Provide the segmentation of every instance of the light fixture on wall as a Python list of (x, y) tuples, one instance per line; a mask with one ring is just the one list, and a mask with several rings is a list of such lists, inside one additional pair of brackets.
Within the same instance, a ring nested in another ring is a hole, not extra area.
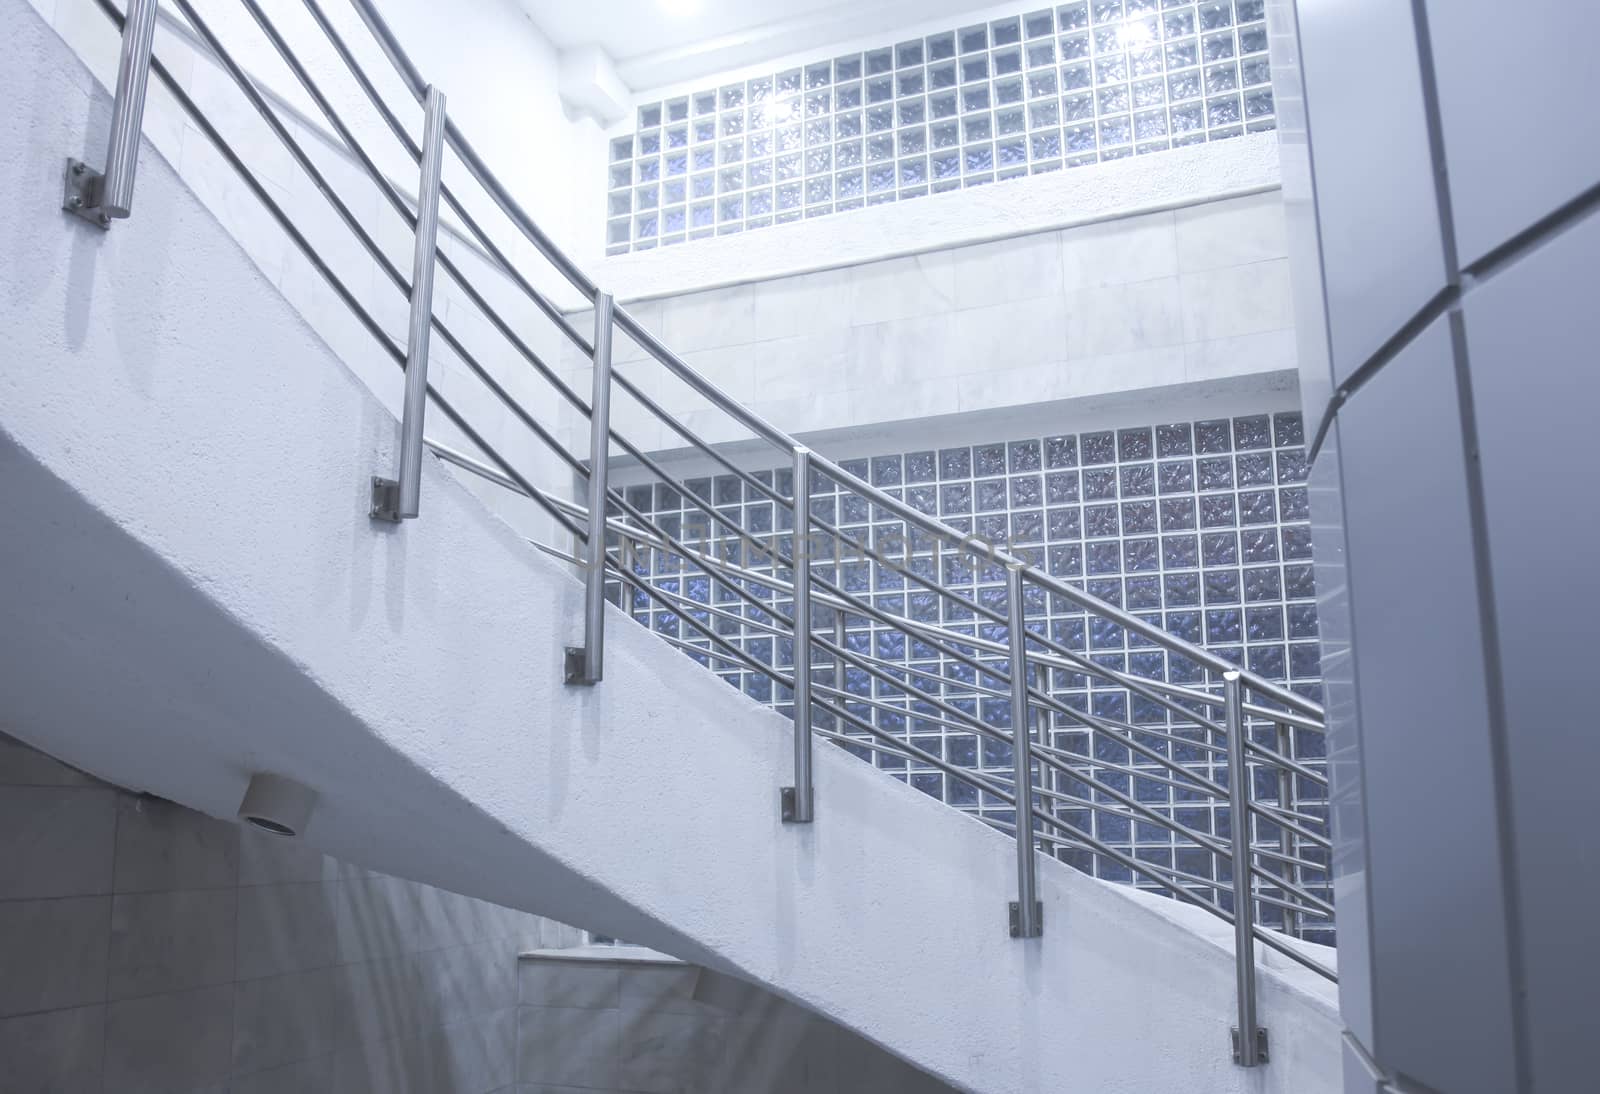
[(699, 14), (703, 5), (702, 0), (658, 0), (658, 4), (665, 13), (672, 17), (685, 18)]
[(286, 777), (267, 773), (258, 773), (253, 775), (238, 811), (238, 819), (252, 826), (275, 835), (296, 836), (302, 833), (317, 799), (316, 792)]

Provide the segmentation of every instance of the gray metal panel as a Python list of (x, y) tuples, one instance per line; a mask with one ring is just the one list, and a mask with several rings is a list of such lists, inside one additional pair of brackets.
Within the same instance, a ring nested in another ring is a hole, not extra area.
[(1328, 342), (1321, 253), (1294, 0), (1268, 0), (1267, 8), (1273, 91), (1277, 111), (1283, 203), (1292, 279), (1297, 356), (1307, 441), (1318, 437), (1329, 409), (1334, 387)]
[(1391, 0), (1302, 0), (1299, 4), (1302, 61), (1314, 162), (1335, 385), (1342, 383), (1445, 285), (1446, 274), (1411, 6)]
[(1600, 4), (1568, 0), (1425, 0), (1460, 257), (1465, 267), (1600, 181), (1600, 150), (1593, 107), (1592, 49), (1600, 34)]
[(1600, 313), (1594, 308), (1593, 260), (1600, 251), (1600, 219), (1591, 216), (1469, 294), (1464, 308), (1481, 457), (1485, 510), (1504, 690), (1509, 787), (1526, 993), (1526, 1030), (1536, 1091), (1576, 1090), (1593, 1084), (1593, 1049), (1599, 1031), (1593, 994), (1600, 967), (1594, 924), (1600, 901), (1600, 843), (1595, 834), (1593, 774), (1600, 769), (1600, 742), (1589, 705), (1595, 671), (1595, 614), (1600, 605), (1600, 573), (1595, 564), (1600, 525), (1593, 457), (1594, 417), (1600, 394), (1594, 347), (1600, 340)]
[(1340, 449), (1339, 423), (1336, 418), (1329, 428), (1320, 454), (1310, 473), (1309, 489), (1327, 730), (1334, 883), (1338, 930), (1340, 1010), (1345, 1026), (1365, 1044), (1373, 1043), (1373, 1028), (1368, 874), (1356, 674), (1352, 653), (1348, 565), (1343, 502), (1339, 485)]
[(1364, 779), (1375, 1031), (1370, 1047), (1385, 1071), (1404, 1074), (1449, 1094), (1501, 1094), (1514, 1089), (1511, 998), (1482, 633), (1451, 333), (1447, 317), (1427, 328), (1340, 410), (1338, 420)]
[(1368, 1065), (1368, 1061), (1347, 1040), (1342, 1044), (1343, 1065), (1342, 1069), (1344, 1094), (1389, 1094), (1389, 1089), (1383, 1085), (1382, 1076), (1374, 1073)]

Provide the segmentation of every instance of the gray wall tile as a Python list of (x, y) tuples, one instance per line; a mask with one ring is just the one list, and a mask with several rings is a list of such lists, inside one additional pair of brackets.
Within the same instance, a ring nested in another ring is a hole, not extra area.
[(113, 898), (110, 947), (109, 999), (116, 1000), (228, 983), (234, 979), (236, 896), (234, 889), (122, 894)]
[(242, 887), (238, 892), (238, 923), (236, 939), (237, 979), (246, 980), (332, 966), (339, 962), (337, 923), (337, 892), (341, 883), (335, 881)]
[(674, 965), (658, 966), (642, 965), (635, 968), (629, 968), (621, 979), (621, 1006), (626, 1009), (660, 1013), (701, 1014), (710, 1009), (706, 1003), (697, 1000), (697, 992), (703, 973), (697, 965)]
[(619, 1083), (623, 1089), (649, 1094), (691, 1094), (706, 1089), (721, 1063), (725, 1046), (727, 1019), (709, 1014), (696, 1015), (654, 1012), (634, 1012), (623, 1015)]
[(336, 926), (340, 958), (343, 962), (357, 962), (398, 955), (413, 951), (416, 947), (418, 919), (417, 888), (414, 883), (395, 878), (373, 877), (347, 880), (339, 884), (336, 895)]
[(335, 1090), (335, 1057), (330, 1054), (243, 1076), (237, 1076), (230, 1080), (229, 1094), (332, 1094)]
[(1299, 9), (1302, 65), (1316, 173), (1316, 192), (1335, 384), (1341, 383), (1446, 284), (1415, 31), (1410, 5), (1382, 0), (1300, 0)]
[(9, 1094), (37, 1094), (41, 1092), (76, 1094), (100, 1091), (105, 1040), (105, 1007), (93, 1006), (0, 1019), (0, 1089)]
[(231, 1064), (236, 1074), (247, 1074), (331, 1053), (338, 1047), (341, 1031), (338, 1006), (338, 978), (336, 970), (319, 970), (238, 983), (234, 987), (234, 1027)]
[(115, 876), (115, 892), (125, 892), (228, 887), (237, 884), (239, 873), (239, 826), (211, 818), (169, 802), (144, 796), (122, 795), (118, 804)]
[[(1520, 911), (1521, 959), (1526, 986), (1526, 1025), (1535, 1090), (1555, 1090), (1593, 1071), (1594, 977), (1600, 967), (1593, 941), (1593, 909), (1600, 905), (1600, 857), (1595, 854), (1593, 772), (1600, 769), (1600, 739), (1590, 729), (1594, 605), (1600, 605), (1600, 580), (1591, 549), (1600, 539), (1600, 517), (1592, 501), (1596, 494), (1592, 457), (1594, 411), (1600, 404), (1600, 375), (1592, 365), (1600, 337), (1600, 315), (1593, 306), (1595, 256), (1600, 253), (1600, 219), (1591, 216), (1483, 285), (1464, 302), (1505, 710), (1506, 765)], [(1576, 954), (1554, 941), (1579, 940)]]
[[(1374, 996), (1382, 1008), (1371, 1048), (1386, 1065), (1441, 1091), (1515, 1090), (1506, 930), (1501, 895), (1505, 886), (1493, 809), (1458, 809), (1459, 802), (1492, 802), (1495, 792), (1484, 680), (1485, 666), (1451, 328), (1445, 319), (1429, 328), (1368, 383), (1338, 414), (1361, 739), (1372, 916), (1370, 927)], [(1426, 561), (1404, 545), (1427, 544)]]
[(13, 786), (0, 793), (0, 900), (86, 895), (111, 892), (113, 841), (116, 822), (116, 796), (113, 790), (96, 788)]
[[(1591, 108), (1592, 82), (1576, 46), (1600, 39), (1600, 5), (1552, 0), (1524, 0), (1509, 6), (1494, 0), (1425, 0), (1455, 221), (1462, 263), (1468, 265), (1600, 181), (1600, 141), (1594, 140), (1595, 124)], [(1532, 109), (1526, 92), (1537, 88), (1538, 109)], [(1502, 74), (1501, 79), (1485, 79), (1490, 71)]]
[(110, 897), (87, 897), (32, 901), (0, 901), (0, 1017), (101, 1002), (105, 999), (110, 911)]
[(621, 1004), (621, 973), (616, 965), (571, 961), (530, 961), (521, 963), (519, 970), (519, 1001), (524, 1004), (572, 1008), (615, 1008)]
[(339, 877), (338, 864), (302, 841), (268, 834), (254, 829), (241, 828), (239, 882), (242, 886), (335, 880)]
[(611, 1010), (533, 1006), (519, 1008), (518, 1082), (614, 1089), (618, 1084), (622, 1031), (620, 1011)]
[(163, 802), (66, 776), (54, 760), (19, 745), (0, 751), (0, 821), (0, 876), (17, 891), (89, 889), (94, 895), (41, 899), (0, 898), (0, 1090), (98, 1093), (105, 1091), (175, 1094), (311, 1094), (335, 1090), (341, 1051), (346, 1077), (366, 1076), (382, 1094), (478, 1094), (513, 1087), (517, 1068), (517, 949), (580, 944), (581, 931), (339, 862), (297, 841), (274, 840)]
[(232, 988), (224, 986), (122, 1001), (107, 1006), (104, 1086), (121, 1094), (182, 1094), (213, 1088), (223, 1089), (229, 1072), (233, 1001)]

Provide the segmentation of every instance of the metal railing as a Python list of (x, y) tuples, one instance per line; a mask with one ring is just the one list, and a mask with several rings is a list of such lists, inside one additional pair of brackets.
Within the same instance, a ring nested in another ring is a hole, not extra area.
[[(406, 375), (397, 479), (374, 480), (373, 517), (395, 520), (417, 516), (423, 450), (534, 502), (576, 546), (538, 545), (581, 569), (585, 585), (583, 645), (567, 649), (565, 680), (580, 686), (601, 682), (608, 595), (621, 607), (655, 604), (682, 625), (662, 637), (714, 671), (738, 671), (768, 680), (793, 718), (793, 785), (779, 789), (782, 818), (801, 825), (816, 819), (814, 747), (819, 739), (968, 786), (980, 818), (1016, 836), (1017, 880), (1009, 911), (1012, 935), (1030, 940), (1043, 934), (1038, 855), (1119, 871), (1131, 881), (1201, 907), (1233, 925), (1238, 978), (1234, 1058), (1244, 1067), (1266, 1062), (1266, 1036), (1256, 1017), (1256, 944), (1264, 945), (1331, 980), (1335, 972), (1299, 940), (1315, 923), (1331, 927), (1325, 767), (1319, 753), (1302, 758), (1295, 741), (1324, 730), (1319, 704), (1047, 572), (1039, 549), (988, 543), (865, 481), (748, 410), (701, 376), (581, 272), (521, 207), (446, 113), (444, 94), (426, 83), (370, 0), (350, 3), (425, 115), (420, 146), (317, 0), (301, 2), (379, 119), (420, 171), (416, 209), (392, 183), (257, 0), (214, 0), (242, 5), (361, 173), (414, 235), (412, 276), (404, 275), (190, 0), (172, 0), (183, 19), (389, 283), (410, 302), (409, 338), (403, 347), (387, 334), (354, 280), (339, 273), (239, 151), (151, 53), (156, 0), (134, 0), (126, 20), (111, 0), (94, 0), (125, 34), (105, 183), (68, 181), (68, 207), (102, 225), (129, 210), (146, 76), (152, 70), (353, 317)], [(433, 336), (583, 488), (584, 505), (537, 486), (427, 379)], [(576, 454), (492, 373), (432, 304), (436, 269), (444, 274), (511, 354), (589, 423), (587, 459)], [(616, 398), (630, 399), (708, 462), (784, 516), (764, 541), (610, 424)], [(444, 209), (502, 277), (594, 365), (587, 399), (559, 376), (436, 241)], [(788, 482), (750, 471), (668, 412), (635, 375), (653, 366), (771, 448), (788, 468)], [(497, 213), (594, 309), (592, 338), (528, 277), (442, 175), (445, 156), (454, 156)], [(1049, 600), (1192, 667), (1199, 680), (1187, 685), (1137, 674), (1044, 627), (1039, 607)], [(704, 515), (704, 541), (636, 506), (607, 477), (614, 450)], [(913, 548), (900, 558), (872, 533), (813, 503), (818, 483), (868, 504), (875, 518), (907, 528)], [(922, 617), (846, 587), (840, 559), (853, 556), (937, 606)], [(999, 767), (959, 763), (918, 744), (917, 725), (969, 735), (1002, 759)], [(1191, 856), (1151, 855), (1103, 836), (1095, 818), (1154, 828)], [(1063, 680), (1090, 680), (1136, 699), (1159, 718), (1111, 713), (1077, 700)], [(636, 564), (640, 549), (667, 557), (696, 583), (653, 579)], [(430, 401), (463, 444), (424, 438), (424, 411)], [(790, 645), (787, 658), (758, 655), (732, 637), (753, 633)], [(619, 332), (643, 349), (644, 360), (616, 369), (612, 341)], [(927, 654), (919, 658), (887, 655), (871, 641), (880, 630)], [(1210, 803), (1217, 827), (1186, 823), (1179, 802)], [(976, 583), (948, 581), (949, 572), (977, 573)]]

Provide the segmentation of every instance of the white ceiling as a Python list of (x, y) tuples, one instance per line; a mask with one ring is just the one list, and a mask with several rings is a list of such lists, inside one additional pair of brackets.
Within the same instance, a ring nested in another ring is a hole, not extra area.
[[(986, 7), (983, 0), (828, 0), (518, 0), (534, 22), (559, 48), (598, 44), (612, 57), (622, 78), (633, 91), (656, 88), (859, 37), (894, 34), (897, 30)], [(695, 14), (672, 14), (674, 8), (691, 8)]]

